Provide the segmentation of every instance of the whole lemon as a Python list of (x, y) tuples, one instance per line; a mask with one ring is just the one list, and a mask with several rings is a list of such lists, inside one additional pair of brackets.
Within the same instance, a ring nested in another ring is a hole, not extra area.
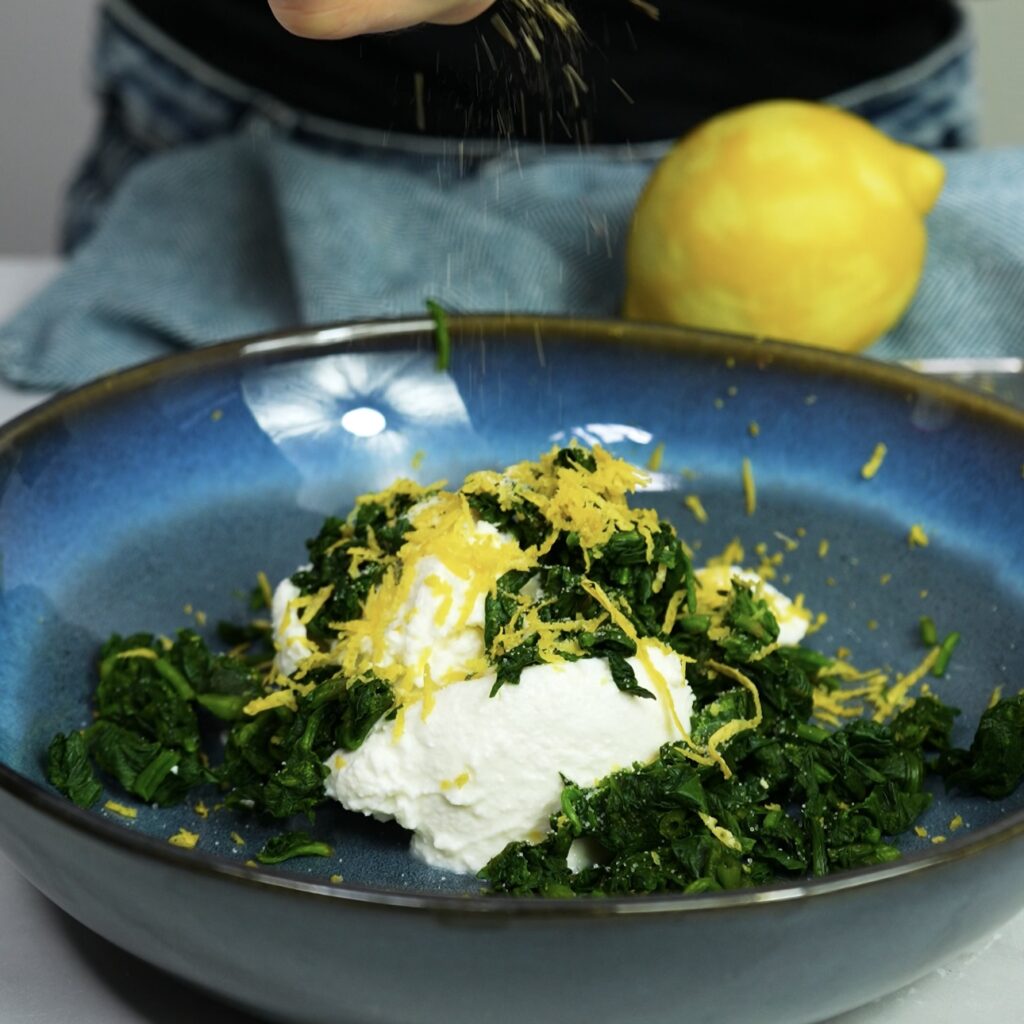
[(627, 249), (627, 282), (624, 312), (627, 317), (741, 332), (852, 351), (870, 344), (898, 320), (914, 295), (923, 267), (927, 240), (923, 217), (937, 201), (946, 174), (941, 162), (925, 152), (895, 142), (858, 117), (835, 108), (802, 101), (768, 101), (733, 110), (711, 119), (677, 143), (656, 168), (635, 208)]

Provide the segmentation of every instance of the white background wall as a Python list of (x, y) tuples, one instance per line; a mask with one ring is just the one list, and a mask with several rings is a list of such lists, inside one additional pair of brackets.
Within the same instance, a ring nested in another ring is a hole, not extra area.
[[(0, 0), (0, 255), (54, 252), (60, 197), (71, 172), (90, 135), (95, 117), (88, 90), (88, 60), (96, 0)], [(1020, 51), (1024, 36), (1024, 0), (966, 0), (974, 19), (980, 54), (980, 82), (983, 93), (983, 144), (1024, 144), (1024, 63)]]

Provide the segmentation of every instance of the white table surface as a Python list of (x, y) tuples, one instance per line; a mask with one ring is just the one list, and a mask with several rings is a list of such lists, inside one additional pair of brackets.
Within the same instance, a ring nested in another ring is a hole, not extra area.
[[(76, 1024), (246, 1024), (255, 1018), (223, 1006), (95, 936), (35, 892), (0, 853), (0, 1024), (47, 1024), (72, 1020)], [(1012, 1022), (1024, 1019), (1024, 914), (1019, 916), (944, 967), (895, 994), (834, 1019), (833, 1024), (972, 1024), (976, 1022)], [(52, 259), (0, 256), (0, 322), (59, 272), (59, 263)], [(7, 420), (47, 396), (19, 391), (0, 381), (0, 423)]]

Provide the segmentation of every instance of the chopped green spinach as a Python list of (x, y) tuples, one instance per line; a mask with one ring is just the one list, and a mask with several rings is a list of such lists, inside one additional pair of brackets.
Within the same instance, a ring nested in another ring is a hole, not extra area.
[(446, 312), (440, 304), (433, 300), (427, 299), (426, 304), (427, 309), (435, 325), (436, 363), (436, 368), (439, 372), (447, 370), (450, 366), (451, 354), (451, 341)]
[(943, 754), (939, 763), (939, 769), (949, 786), (975, 792), (991, 799), (1002, 799), (1014, 791), (1024, 779), (1024, 691), (1011, 698), (1000, 700), (982, 714), (976, 734), (969, 750), (953, 749)]
[(88, 751), (83, 735), (79, 732), (73, 732), (67, 735), (57, 734), (51, 742), (47, 754), (47, 776), (55, 787), (80, 807), (88, 808), (98, 800), (102, 792), (102, 787), (96, 778), (90, 763)]
[[(182, 630), (167, 648), (148, 633), (110, 639), (101, 650), (95, 721), (79, 733), (56, 736), (49, 749), (47, 770), (51, 783), (82, 806), (93, 804), (101, 792), (92, 765), (140, 800), (164, 806), (181, 802), (199, 785), (213, 783), (225, 788), (227, 804), (254, 809), (278, 818), (311, 813), (324, 799), (325, 760), (336, 748), (354, 749), (362, 743), (372, 726), (395, 705), (390, 685), (369, 676), (349, 686), (340, 676), (325, 676), (311, 692), (297, 698), (295, 711), (282, 705), (247, 717), (243, 707), (263, 694), (262, 676), (243, 658), (211, 653), (203, 640), (191, 630)], [(232, 723), (221, 764), (210, 768), (200, 742), (204, 715), (208, 723), (225, 720)]]
[(300, 831), (293, 831), (280, 834), (270, 838), (256, 855), (256, 859), (260, 864), (275, 865), (296, 857), (314, 856), (329, 857), (333, 852), (330, 846), (325, 843), (311, 839), (307, 833)]

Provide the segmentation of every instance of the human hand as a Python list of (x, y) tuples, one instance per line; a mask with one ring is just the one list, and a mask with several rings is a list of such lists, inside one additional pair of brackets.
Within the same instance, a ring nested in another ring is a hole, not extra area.
[(441, 24), (459, 24), (471, 20), (492, 5), (495, 0), (268, 0), (276, 18), (288, 31), (300, 36), (319, 39), (341, 39), (363, 34), (393, 31), (422, 23)]

